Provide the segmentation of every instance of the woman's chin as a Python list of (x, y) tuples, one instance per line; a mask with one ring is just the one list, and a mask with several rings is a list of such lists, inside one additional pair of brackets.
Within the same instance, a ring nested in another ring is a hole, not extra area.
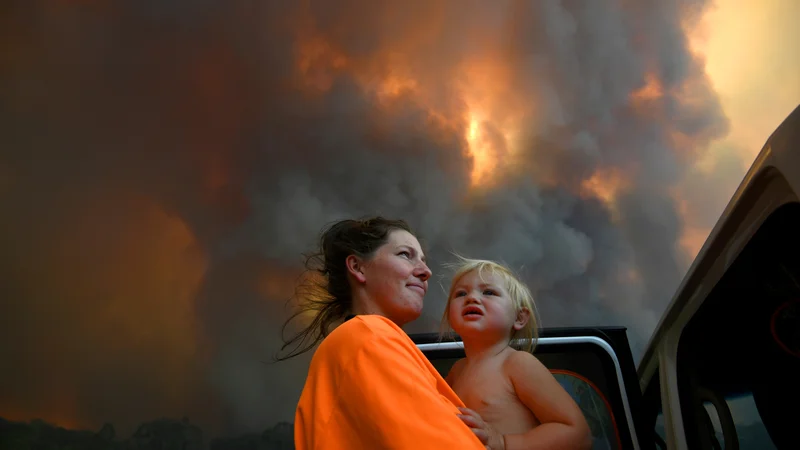
[(421, 315), (423, 309), (424, 303), (423, 299), (414, 298), (409, 301), (406, 306), (410, 311), (418, 317)]
[(422, 302), (419, 302), (419, 304), (413, 303), (409, 303), (396, 314), (396, 320), (394, 320), (398, 325), (402, 326), (416, 320), (421, 316), (422, 312)]

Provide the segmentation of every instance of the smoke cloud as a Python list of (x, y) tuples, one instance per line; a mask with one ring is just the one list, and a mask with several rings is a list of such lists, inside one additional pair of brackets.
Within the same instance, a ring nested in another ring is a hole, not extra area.
[[(280, 329), (305, 250), (310, 250), (321, 227), (332, 220), (377, 214), (408, 219), (424, 239), (436, 278), (446, 288), (449, 279), (438, 267), (455, 251), (468, 256), (502, 260), (518, 271), (534, 290), (545, 326), (627, 325), (638, 355), (687, 267), (679, 244), (684, 231), (681, 211), (702, 214), (681, 187), (709, 142), (727, 133), (727, 122), (698, 58), (689, 51), (685, 31), (705, 5), (701, 1), (617, 2), (416, 1), (258, 2), (72, 2), (42, 1), (6, 2), (0, 15), (0, 203), (5, 211), (0, 226), (0, 314), (9, 324), (0, 329), (0, 356), (8, 369), (0, 374), (0, 415), (23, 419), (41, 417), (69, 426), (98, 426), (108, 420), (127, 430), (147, 418), (187, 416), (214, 434), (257, 430), (292, 417), (309, 356), (276, 365), (263, 364), (280, 345)], [(444, 307), (444, 293), (432, 288), (422, 318), (407, 331), (434, 331)]]

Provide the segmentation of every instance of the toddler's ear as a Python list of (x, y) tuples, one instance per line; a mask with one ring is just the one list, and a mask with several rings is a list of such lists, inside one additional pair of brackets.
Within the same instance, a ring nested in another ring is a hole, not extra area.
[(527, 307), (523, 307), (517, 312), (517, 316), (513, 326), (514, 330), (518, 331), (525, 327), (530, 319), (530, 311)]

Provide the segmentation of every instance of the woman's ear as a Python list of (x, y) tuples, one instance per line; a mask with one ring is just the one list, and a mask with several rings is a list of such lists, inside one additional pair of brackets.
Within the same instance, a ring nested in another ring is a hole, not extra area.
[(523, 307), (518, 311), (516, 319), (513, 326), (514, 330), (518, 331), (525, 327), (530, 319), (530, 311), (527, 307)]
[(358, 282), (362, 284), (366, 282), (366, 278), (364, 272), (364, 265), (362, 259), (355, 255), (349, 255), (346, 259), (346, 266), (348, 271)]

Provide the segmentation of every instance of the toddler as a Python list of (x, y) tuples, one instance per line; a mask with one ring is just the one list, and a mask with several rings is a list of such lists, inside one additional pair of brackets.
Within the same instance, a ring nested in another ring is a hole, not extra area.
[[(543, 364), (531, 353), (537, 334), (537, 323), (533, 298), (528, 288), (516, 278), (509, 269), (493, 261), (459, 258), (442, 321), (443, 328), (450, 328), (462, 338), (466, 356), (455, 363), (445, 379), (466, 406), (460, 417), (491, 450), (540, 449), (588, 449), (592, 445), (589, 427), (578, 406)], [(527, 342), (525, 350), (516, 350), (510, 344), (516, 339), (523, 339)]]

